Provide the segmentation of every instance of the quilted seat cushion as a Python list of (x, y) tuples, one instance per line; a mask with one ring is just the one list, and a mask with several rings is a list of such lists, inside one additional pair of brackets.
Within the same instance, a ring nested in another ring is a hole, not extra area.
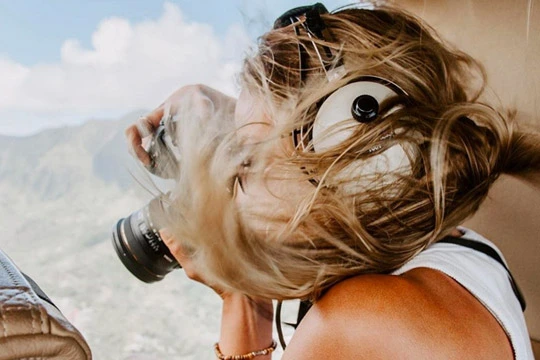
[(51, 360), (90, 360), (92, 356), (88, 345), (78, 330), (70, 323), (37, 286), (23, 275), (7, 255), (0, 250), (0, 360), (46, 359)]

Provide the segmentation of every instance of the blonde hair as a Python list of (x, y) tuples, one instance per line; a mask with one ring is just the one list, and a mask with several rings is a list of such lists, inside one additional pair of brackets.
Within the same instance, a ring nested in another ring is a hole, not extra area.
[[(181, 172), (170, 208), (170, 227), (178, 241), (191, 250), (195, 262), (206, 281), (226, 290), (240, 291), (249, 295), (278, 299), (301, 298), (317, 299), (325, 289), (348, 277), (369, 273), (388, 273), (398, 268), (430, 244), (443, 237), (477, 210), (497, 177), (503, 173), (526, 177), (540, 172), (539, 134), (518, 130), (512, 113), (503, 114), (481, 101), (486, 76), (482, 66), (469, 56), (444, 43), (433, 30), (399, 8), (380, 7), (374, 10), (349, 9), (322, 16), (332, 36), (332, 41), (313, 40), (332, 48), (342, 60), (347, 72), (343, 78), (328, 83), (309, 37), (296, 35), (291, 27), (270, 31), (261, 38), (257, 53), (246, 60), (242, 78), (244, 87), (265, 103), (267, 113), (275, 125), (268, 140), (240, 151), (230, 127), (215, 126), (212, 131), (191, 122), (180, 129), (183, 134)], [(322, 152), (311, 151), (311, 143), (278, 156), (268, 151), (296, 129), (312, 125), (318, 104), (338, 88), (363, 75), (379, 76), (395, 83), (407, 92), (406, 106), (384, 106), (380, 118), (372, 124), (356, 126), (354, 135), (339, 145)], [(301, 182), (318, 179), (311, 190), (291, 196), (295, 211), (263, 214), (254, 210), (248, 214), (239, 210), (231, 193), (231, 180), (245, 157), (251, 160), (250, 174), (272, 180), (296, 178)], [(390, 174), (373, 174), (369, 186), (346, 186), (367, 181), (352, 174), (344, 179), (343, 170), (353, 161), (366, 160), (381, 153), (368, 151), (378, 146), (386, 148), (396, 144), (409, 144), (410, 172)], [(298, 45), (303, 46), (309, 56), (307, 82), (300, 84)], [(248, 217), (261, 219), (272, 224), (271, 231), (262, 232), (249, 226)], [(383, 136), (393, 132), (391, 140)], [(212, 122), (219, 125), (219, 115)]]

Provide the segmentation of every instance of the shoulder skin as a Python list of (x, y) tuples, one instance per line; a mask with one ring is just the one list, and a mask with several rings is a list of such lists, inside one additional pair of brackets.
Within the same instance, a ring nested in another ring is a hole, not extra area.
[(502, 328), (488, 310), (465, 289), (451, 278), (435, 270), (419, 268), (400, 276), (384, 275), (363, 275), (345, 280), (331, 288), (310, 310), (298, 328), (285, 352), (283, 359), (449, 359), (475, 359), (506, 360), (513, 359), (513, 352), (509, 341)]

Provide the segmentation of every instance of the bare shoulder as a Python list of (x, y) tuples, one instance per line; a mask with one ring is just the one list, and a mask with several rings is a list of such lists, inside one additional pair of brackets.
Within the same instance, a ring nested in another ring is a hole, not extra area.
[(345, 280), (331, 288), (310, 310), (298, 328), (282, 359), (327, 359), (330, 353), (334, 359), (388, 359), (392, 358), (409, 359), (428, 358), (433, 359), (466, 358), (512, 359), (512, 351), (504, 333), (492, 315), (463, 288), (445, 275), (434, 270), (420, 269), (404, 276), (380, 275), (363, 275)]
[(349, 359), (404, 358), (400, 356), (392, 356), (392, 341), (396, 346), (409, 342), (403, 337), (409, 337), (411, 330), (409, 320), (415, 318), (405, 314), (402, 310), (405, 304), (412, 300), (410, 285), (406, 280), (396, 276), (384, 275), (363, 275), (343, 281), (331, 288), (310, 310), (298, 328), (285, 354), (284, 359), (325, 359), (330, 354), (335, 354), (331, 358)]

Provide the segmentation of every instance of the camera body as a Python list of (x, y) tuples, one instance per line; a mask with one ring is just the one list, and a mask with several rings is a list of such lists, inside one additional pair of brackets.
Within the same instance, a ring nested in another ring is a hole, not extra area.
[(176, 123), (170, 115), (166, 118), (161, 120), (159, 126), (155, 131), (146, 150), (150, 157), (151, 161), (150, 165), (146, 167), (148, 171), (155, 175), (165, 179), (172, 179), (177, 175), (179, 170), (180, 156), (175, 134), (176, 134), (177, 127)]
[[(167, 274), (173, 270), (181, 267), (162, 240), (158, 231), (164, 227), (163, 221), (167, 214), (168, 194), (163, 194), (154, 198), (144, 207), (117, 221), (112, 231), (112, 240), (113, 246), (118, 256), (126, 268), (136, 277), (142, 281), (148, 283), (159, 281)], [(180, 157), (175, 139), (176, 126), (171, 117), (163, 118), (150, 140), (147, 150), (152, 162), (145, 168), (155, 175), (167, 179), (173, 179), (178, 173), (179, 169)]]

